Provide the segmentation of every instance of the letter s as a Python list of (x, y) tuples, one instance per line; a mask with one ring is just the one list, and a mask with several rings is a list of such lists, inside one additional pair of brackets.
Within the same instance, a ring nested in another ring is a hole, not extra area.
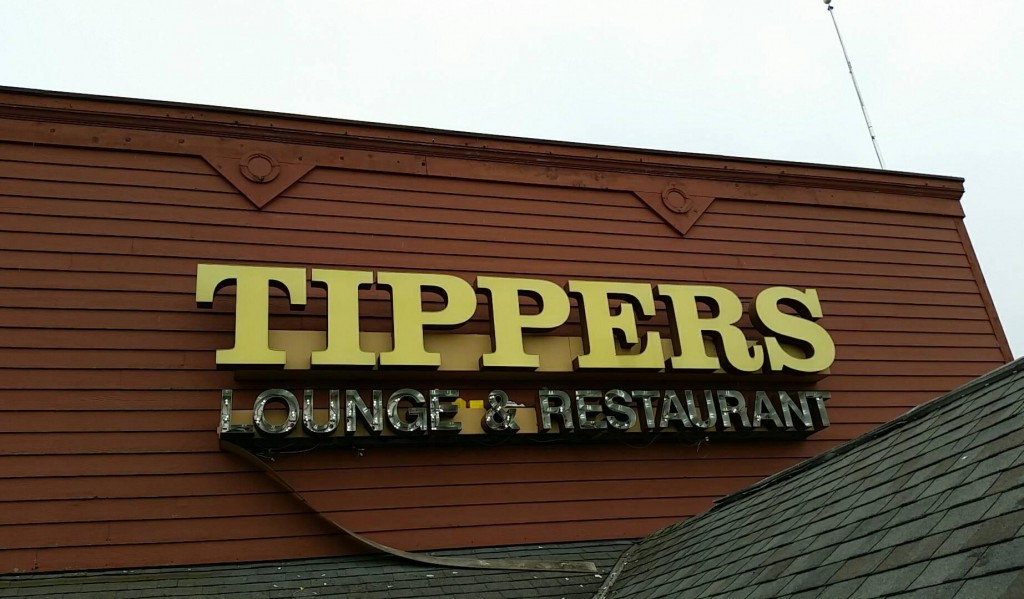
[[(784, 371), (804, 373), (820, 372), (828, 369), (835, 359), (835, 345), (827, 331), (815, 322), (823, 316), (816, 289), (799, 290), (787, 287), (771, 287), (760, 292), (750, 304), (750, 317), (753, 324), (764, 336), (766, 371)], [(804, 356), (795, 355), (782, 346), (782, 341), (803, 350)], [(780, 310), (780, 306), (786, 306), (795, 311), (797, 316)]]

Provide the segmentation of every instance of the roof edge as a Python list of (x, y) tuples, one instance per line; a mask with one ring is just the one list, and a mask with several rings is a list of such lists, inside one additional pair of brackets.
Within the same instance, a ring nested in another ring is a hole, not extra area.
[[(285, 119), (298, 123), (325, 125), (340, 128), (349, 127), (433, 137), (463, 138), (468, 140), (500, 142), (514, 147), (500, 148), (483, 145), (470, 146), (474, 152), (499, 154), (510, 150), (544, 155), (546, 164), (553, 166), (554, 159), (577, 159), (642, 164), (644, 168), (671, 167), (686, 167), (728, 172), (732, 178), (743, 173), (727, 166), (710, 169), (706, 166), (643, 161), (645, 155), (672, 161), (711, 162), (726, 162), (748, 166), (749, 174), (777, 183), (784, 183), (779, 179), (814, 179), (819, 186), (823, 179), (848, 180), (842, 177), (796, 172), (788, 169), (826, 170), (845, 174), (871, 175), (873, 184), (893, 188), (884, 190), (875, 186), (874, 191), (911, 192), (959, 199), (963, 192), (962, 177), (876, 169), (871, 168), (694, 153), (521, 137), (473, 132), (467, 132), (267, 111), (147, 99), (142, 99), (4, 86), (0, 86), (0, 94), (12, 94), (40, 98), (63, 99), (128, 106), (220, 113), (224, 115), (242, 115), (259, 119)], [(190, 126), (230, 126), (238, 130), (256, 126), (273, 131), (285, 141), (288, 133), (314, 134), (322, 140), (325, 135), (340, 134), (347, 138), (355, 137), (346, 131), (329, 132), (281, 128), (268, 124), (244, 124), (237, 121), (217, 121), (213, 119), (186, 119), (163, 115), (162, 119), (168, 122), (188, 120)], [(89, 113), (125, 119), (153, 118), (157, 115), (79, 109), (80, 113)], [(538, 145), (578, 152), (576, 153), (553, 154), (529, 150), (526, 146)], [(928, 185), (920, 179), (928, 179), (939, 184)], [(602, 154), (620, 154), (620, 156), (602, 156)], [(46, 106), (32, 106), (41, 109)]]

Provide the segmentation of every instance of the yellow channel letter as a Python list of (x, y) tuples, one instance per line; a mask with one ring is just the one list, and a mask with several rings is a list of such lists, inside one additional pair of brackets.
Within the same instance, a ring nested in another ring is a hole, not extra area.
[[(510, 368), (537, 369), (540, 364), (538, 356), (525, 353), (523, 331), (542, 331), (551, 330), (565, 323), (570, 313), (570, 307), (568, 297), (563, 289), (555, 283), (545, 280), (481, 276), (476, 278), (476, 287), (489, 297), (490, 301), (494, 348), (494, 352), (482, 355), (481, 365), (486, 368)], [(541, 309), (535, 314), (522, 314), (520, 307), (520, 296), (532, 297)]]
[[(760, 292), (750, 304), (750, 315), (752, 323), (763, 334), (766, 353), (766, 364), (769, 370), (808, 373), (820, 372), (830, 367), (835, 358), (835, 345), (827, 331), (815, 322), (823, 316), (816, 289), (808, 289), (802, 292), (796, 289), (785, 287), (771, 287)], [(795, 346), (805, 353), (804, 357), (794, 356), (780, 344), (780, 340)], [(787, 306), (798, 315), (789, 314), (780, 310), (780, 306)]]
[[(378, 286), (390, 289), (392, 297), (394, 336), (394, 350), (380, 353), (380, 366), (440, 367), (440, 354), (426, 351), (424, 343), (424, 331), (425, 327), (440, 328), (455, 327), (469, 320), (476, 311), (477, 301), (474, 289), (463, 279), (450, 275), (386, 272), (378, 272), (377, 277)], [(435, 291), (446, 299), (446, 305), (440, 310), (424, 311), (422, 301), (423, 292)]]
[[(576, 358), (576, 368), (581, 369), (599, 369), (604, 368), (661, 370), (665, 361), (659, 334), (653, 330), (647, 333), (642, 351), (634, 354), (619, 354), (617, 350), (616, 337), (628, 348), (640, 342), (637, 327), (637, 308), (641, 317), (648, 318), (656, 314), (652, 289), (649, 284), (588, 281), (568, 281), (567, 290), (578, 298), (584, 332), (585, 353)], [(617, 297), (623, 300), (617, 312), (612, 314), (609, 303), (610, 297)]]
[(354, 366), (371, 367), (376, 364), (376, 353), (363, 351), (360, 346), (359, 313), (359, 289), (368, 288), (373, 284), (373, 273), (369, 271), (356, 271), (313, 269), (311, 278), (313, 286), (327, 289), (327, 346), (325, 350), (311, 352), (311, 363), (312, 367), (337, 366)]
[(232, 284), (236, 285), (235, 328), (235, 343), (233, 348), (216, 352), (216, 361), (219, 366), (284, 366), (286, 359), (285, 351), (269, 349), (269, 289), (273, 287), (283, 290), (287, 295), (293, 309), (304, 306), (306, 302), (306, 270), (302, 268), (199, 264), (197, 268), (196, 301), (201, 307), (210, 307), (217, 291)]
[[(680, 285), (663, 284), (657, 286), (657, 294), (666, 301), (675, 335), (676, 354), (669, 363), (674, 370), (713, 371), (723, 368), (731, 371), (748, 373), (755, 372), (762, 368), (764, 360), (763, 349), (758, 346), (749, 347), (744, 333), (737, 325), (743, 314), (742, 303), (734, 293), (725, 288), (710, 286)], [(717, 350), (717, 355), (709, 355), (706, 350), (704, 340), (705, 335), (711, 338)], [(708, 318), (700, 318), (698, 303), (706, 304), (710, 308), (712, 316)]]

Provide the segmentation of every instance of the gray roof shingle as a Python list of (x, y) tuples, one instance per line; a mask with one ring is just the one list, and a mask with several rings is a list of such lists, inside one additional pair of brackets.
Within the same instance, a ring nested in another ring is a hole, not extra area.
[(599, 573), (575, 574), (540, 572), (483, 570), (457, 570), (417, 564), (381, 554), (273, 562), (89, 572), (0, 576), (0, 597), (73, 597), (77, 598), (144, 597), (194, 597), (206, 599), (230, 596), (259, 597), (346, 597), (356, 599), (385, 599), (451, 597), (514, 599), (520, 597), (588, 598), (592, 596), (630, 541), (600, 541), (509, 547), (436, 551), (434, 555), (544, 559), (554, 561), (594, 561)]
[(1024, 427), (1024, 360), (1018, 360), (922, 406), (870, 433), (721, 500), (705, 514), (668, 527), (638, 542), (619, 562), (614, 580), (597, 594), (610, 598), (707, 597), (873, 598), (878, 597), (1024, 597)]

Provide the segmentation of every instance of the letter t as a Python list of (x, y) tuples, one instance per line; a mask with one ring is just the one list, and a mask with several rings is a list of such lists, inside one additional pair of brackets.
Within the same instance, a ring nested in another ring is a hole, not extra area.
[(306, 303), (306, 273), (305, 268), (269, 267), (199, 264), (197, 268), (196, 297), (197, 304), (202, 307), (210, 307), (218, 290), (234, 283), (237, 287), (235, 312), (236, 316), (234, 348), (216, 351), (217, 366), (284, 366), (286, 359), (285, 351), (269, 349), (269, 287), (281, 288), (288, 296), (292, 309), (304, 307)]

